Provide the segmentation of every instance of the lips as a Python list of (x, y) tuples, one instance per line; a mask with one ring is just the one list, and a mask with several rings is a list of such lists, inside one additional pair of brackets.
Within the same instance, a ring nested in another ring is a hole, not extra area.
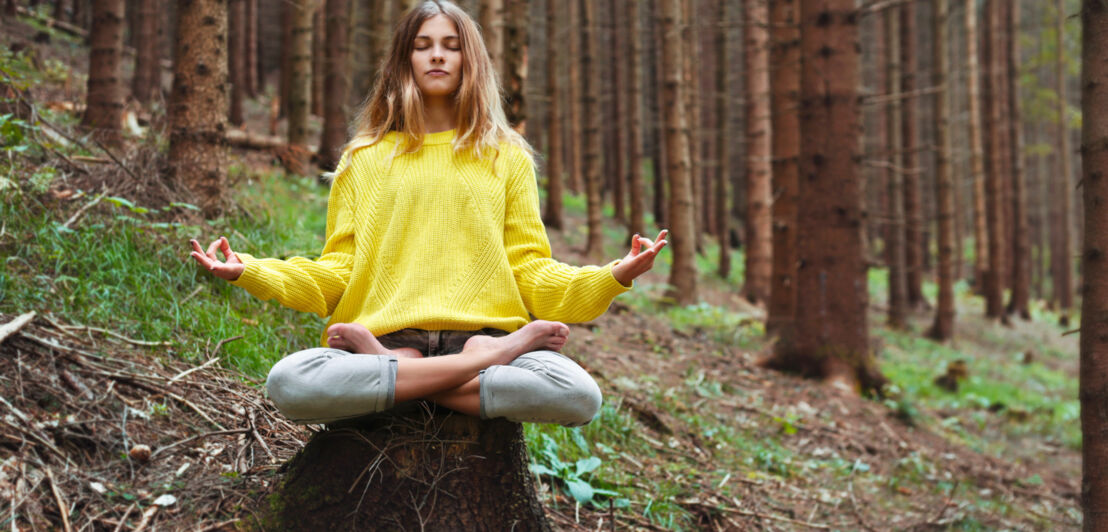
[(448, 72), (447, 72), (443, 70), (436, 69), (434, 69), (427, 72), (427, 75), (448, 75)]

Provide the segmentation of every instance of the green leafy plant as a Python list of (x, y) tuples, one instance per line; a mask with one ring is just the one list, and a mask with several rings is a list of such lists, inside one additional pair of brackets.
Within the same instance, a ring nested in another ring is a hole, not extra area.
[(536, 460), (530, 466), (531, 471), (538, 475), (545, 475), (559, 481), (564, 485), (568, 494), (581, 504), (592, 504), (599, 507), (599, 497), (611, 498), (615, 507), (622, 508), (629, 506), (629, 500), (620, 497), (618, 492), (603, 487), (593, 475), (594, 471), (602, 465), (602, 460), (594, 455), (574, 461), (563, 461), (560, 456), (558, 443), (547, 434), (541, 434), (539, 446), (533, 454)]

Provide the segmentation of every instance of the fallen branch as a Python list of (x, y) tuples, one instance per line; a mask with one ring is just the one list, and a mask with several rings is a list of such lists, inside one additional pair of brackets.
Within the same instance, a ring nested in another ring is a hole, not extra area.
[(21, 315), (11, 321), (0, 326), (0, 344), (9, 336), (17, 332), (25, 326), (33, 321), (36, 315), (36, 313), (32, 311)]
[(159, 448), (151, 453), (150, 458), (152, 460), (159, 454), (170, 449), (198, 439), (214, 436), (222, 435), (239, 434), (248, 432), (252, 429), (244, 428), (242, 429), (235, 429), (214, 431), (188, 437), (168, 445)]
[(53, 475), (52, 470), (48, 467), (45, 468), (46, 475), (50, 482), (51, 490), (53, 494), (54, 498), (57, 503), (62, 520), (65, 532), (72, 532), (73, 530), (69, 520), (69, 514), (68, 509), (61, 494), (56, 480)]
[(104, 190), (91, 201), (83, 206), (70, 217), (61, 227), (64, 229), (69, 229), (71, 225), (77, 221), (83, 214), (102, 200), (108, 192), (108, 190)]
[(130, 338), (110, 330), (84, 325), (59, 325), (62, 329), (77, 330), (84, 330), (92, 332), (98, 332), (135, 345), (146, 346), (157, 346), (162, 347), (172, 345), (169, 341), (158, 342), (139, 340)]
[(218, 353), (223, 345), (243, 338), (243, 335), (238, 335), (236, 336), (220, 340), (212, 351), (209, 356), (214, 358)]
[(821, 524), (802, 521), (772, 514), (762, 513), (739, 509), (734, 509), (720, 506), (719, 510), (722, 511), (750, 517), (764, 518), (802, 526), (815, 529), (831, 529), (830, 526)]
[(220, 360), (217, 356), (216, 358), (212, 358), (203, 364), (180, 373), (170, 379), (167, 384), (172, 384), (188, 375), (206, 368), (209, 367)]

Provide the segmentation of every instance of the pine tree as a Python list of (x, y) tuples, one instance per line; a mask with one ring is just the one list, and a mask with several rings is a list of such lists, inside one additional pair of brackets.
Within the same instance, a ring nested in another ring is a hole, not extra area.
[(771, 146), (772, 134), (770, 104), (768, 5), (767, 0), (744, 0), (744, 91), (746, 98), (745, 114), (746, 166), (746, 236), (745, 241), (746, 275), (743, 291), (746, 298), (753, 303), (765, 303), (769, 297), (773, 262), (771, 205), (772, 201)]
[(123, 87), (121, 77), (121, 58), (123, 45), (124, 15), (125, 2), (121, 0), (94, 0), (92, 7), (93, 23), (89, 38), (89, 75), (87, 81), (87, 106), (81, 125), (93, 129), (97, 138), (109, 144), (114, 144), (120, 141), (124, 101)]
[(670, 287), (669, 294), (678, 304), (685, 305), (697, 302), (697, 275), (695, 261), (695, 246), (696, 240), (690, 166), (690, 147), (684, 93), (684, 61), (689, 59), (683, 54), (685, 41), (682, 35), (682, 11), (681, 0), (659, 0), (660, 25), (663, 38), (661, 42), (662, 72), (664, 77), (665, 127), (666, 156), (668, 163), (667, 174), (670, 186), (670, 198), (668, 211), (673, 260), (669, 281)]
[(197, 203), (208, 218), (221, 214), (228, 157), (228, 152), (225, 138), (227, 98), (225, 88), (227, 80), (227, 16), (226, 3), (221, 0), (194, 0), (178, 6), (173, 85), (169, 105), (169, 126), (170, 132), (169, 165), (178, 180), (186, 184), (198, 199)]
[(948, 76), (947, 44), (948, 36), (947, 25), (949, 13), (947, 0), (933, 0), (933, 30), (932, 35), (933, 55), (932, 86), (941, 88), (935, 97), (934, 117), (936, 169), (935, 190), (938, 218), (938, 294), (935, 318), (929, 336), (939, 341), (952, 339), (954, 332), (955, 305), (953, 285), (955, 277), (954, 258), (957, 252), (954, 226), (956, 213), (953, 181), (951, 173), (948, 106), (950, 87), (947, 82)]

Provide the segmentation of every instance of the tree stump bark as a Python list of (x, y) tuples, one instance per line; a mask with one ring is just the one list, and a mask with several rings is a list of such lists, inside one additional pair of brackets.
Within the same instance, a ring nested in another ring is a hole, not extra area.
[(285, 476), (268, 500), (262, 523), (266, 530), (312, 531), (335, 529), (365, 530), (372, 529), (550, 531), (536, 495), (520, 424), (500, 420), (484, 421), (423, 402), (414, 402), (374, 416), (334, 424), (313, 436), (302, 451), (282, 468)]

